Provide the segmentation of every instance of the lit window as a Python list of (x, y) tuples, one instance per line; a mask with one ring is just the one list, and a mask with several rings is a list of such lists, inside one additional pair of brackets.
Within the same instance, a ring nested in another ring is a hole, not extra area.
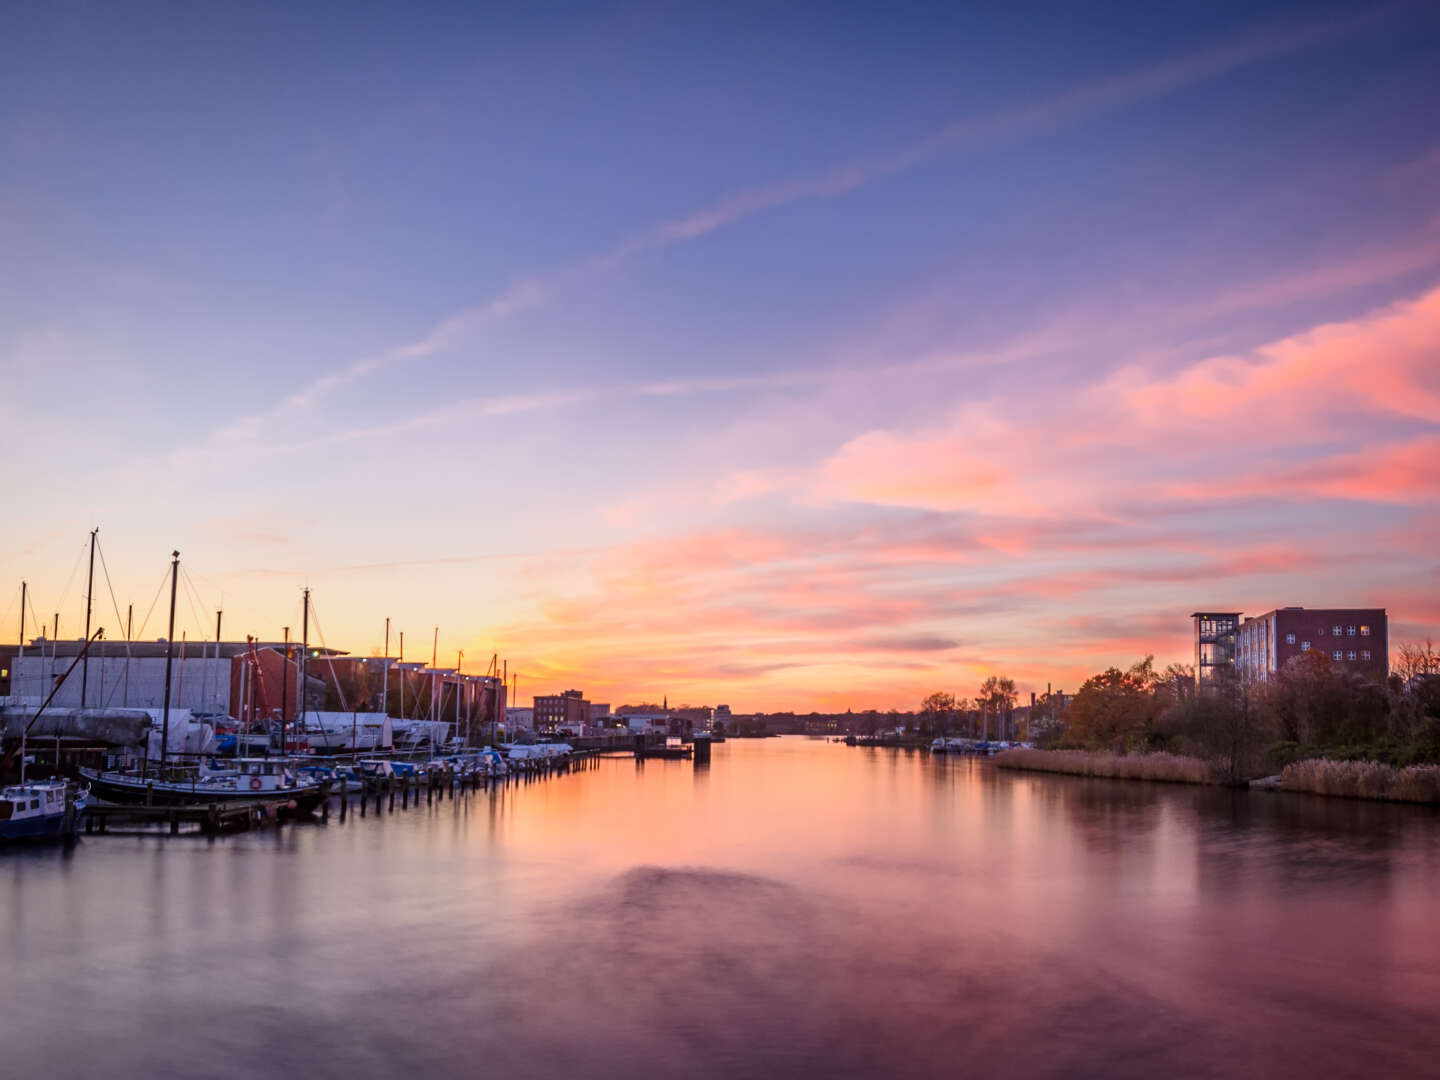
[(1362, 625), (1360, 628), (1360, 636), (1370, 636), (1371, 630), (1368, 625)]
[(1347, 627), (1347, 636), (1356, 636), (1356, 627), (1352, 625)]
[(1296, 636), (1292, 633), (1286, 635), (1286, 644), (1294, 645), (1296, 641)]
[(1306, 652), (1310, 651), (1311, 647), (1311, 641), (1306, 640), (1301, 643), (1301, 649)]
[(1347, 659), (1350, 661), (1355, 661), (1357, 657), (1355, 650), (1349, 650), (1347, 654)]
[(1342, 633), (1342, 629), (1340, 625), (1336, 625), (1332, 627), (1332, 632), (1334, 636), (1341, 636)]
[(1341, 650), (1335, 650), (1332, 655), (1332, 660), (1339, 661), (1343, 659), (1343, 655)]
[(1367, 661), (1371, 661), (1371, 652), (1368, 650), (1362, 650), (1360, 655), (1362, 660)]

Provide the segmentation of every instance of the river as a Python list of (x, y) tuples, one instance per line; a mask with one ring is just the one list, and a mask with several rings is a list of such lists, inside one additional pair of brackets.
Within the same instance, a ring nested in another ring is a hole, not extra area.
[(221, 838), (89, 837), (73, 848), (0, 853), (0, 1059), (4, 1076), (133, 1077), (608, 1076), (1435, 1076), (1440, 1060), (1440, 813), (1424, 808), (999, 771), (988, 762), (787, 738), (720, 743), (711, 765), (607, 758), (567, 774), (389, 814)]

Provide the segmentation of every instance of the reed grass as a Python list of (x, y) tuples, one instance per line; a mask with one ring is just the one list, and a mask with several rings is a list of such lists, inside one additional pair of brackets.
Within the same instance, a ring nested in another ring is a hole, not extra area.
[(1083, 776), (1168, 782), (1206, 784), (1219, 782), (1215, 768), (1208, 762), (1199, 758), (1160, 752), (1125, 754), (1077, 750), (1010, 749), (997, 754), (994, 760), (1001, 768), (1041, 771)]
[(1283, 789), (1335, 796), (1379, 800), (1424, 803), (1440, 802), (1440, 765), (1415, 765), (1399, 768), (1372, 761), (1340, 761), (1324, 759), (1305, 759), (1286, 766), (1281, 774)]

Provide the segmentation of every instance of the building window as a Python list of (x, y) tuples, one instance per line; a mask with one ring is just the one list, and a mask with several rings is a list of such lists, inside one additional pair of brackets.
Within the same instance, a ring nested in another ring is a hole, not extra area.
[(1342, 629), (1340, 625), (1336, 625), (1332, 627), (1332, 632), (1334, 636), (1341, 636), (1342, 633)]
[(1292, 633), (1286, 635), (1286, 644), (1294, 645), (1296, 641), (1296, 636)]
[(1356, 627), (1352, 625), (1347, 627), (1347, 636), (1356, 636)]
[(1368, 650), (1361, 650), (1361, 659), (1364, 661), (1371, 661), (1371, 652)]
[(1371, 628), (1367, 625), (1362, 625), (1360, 628), (1360, 632), (1361, 636), (1370, 636), (1371, 632)]
[(1341, 650), (1334, 650), (1332, 656), (1332, 660), (1339, 661), (1343, 659), (1343, 654)]
[(1347, 654), (1347, 659), (1350, 661), (1355, 661), (1357, 657), (1355, 650), (1349, 650)]
[(1320, 626), (1317, 631), (1319, 636), (1324, 636), (1325, 630), (1323, 626)]
[(1308, 652), (1311, 648), (1311, 641), (1306, 640), (1301, 643), (1301, 648), (1303, 652)]

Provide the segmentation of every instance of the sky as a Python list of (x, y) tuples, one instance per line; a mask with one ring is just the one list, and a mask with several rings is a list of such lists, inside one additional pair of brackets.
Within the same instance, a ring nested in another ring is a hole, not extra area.
[(0, 9), (0, 450), (9, 464), (0, 531), (0, 627), (13, 638), (25, 579), (36, 620), (81, 632), (90, 529), (101, 530), (93, 619), (113, 640), (132, 604), (137, 638), (165, 635), (169, 552), (182, 552), (176, 636), (209, 637), (223, 608), (226, 637), (299, 635), (302, 588), (315, 599), (311, 638), (362, 655), (397, 650), (482, 672), (496, 654), (519, 676), (519, 697), (577, 687), (594, 701), (729, 704), (737, 710), (911, 708), (935, 689), (970, 696), (992, 671), (1028, 690), (1069, 689), (1107, 665), (1191, 659), (1191, 611), (1383, 605), (1395, 644), (1440, 631), (1440, 9), (1428, 3), (863, 5), (55, 4)]

